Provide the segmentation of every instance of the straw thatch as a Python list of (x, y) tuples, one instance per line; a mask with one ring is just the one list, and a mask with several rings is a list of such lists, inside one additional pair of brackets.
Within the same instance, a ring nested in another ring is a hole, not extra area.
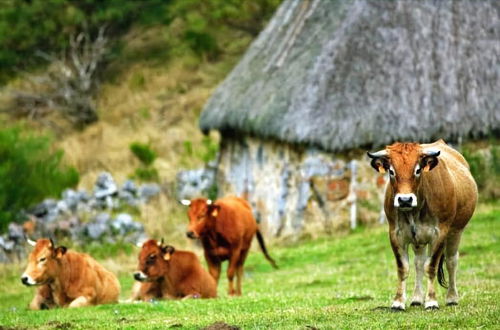
[(314, 145), (330, 151), (338, 151), (361, 146), (379, 146), (398, 140), (428, 141), (439, 138), (454, 140), (463, 137), (486, 135), (500, 130), (500, 1), (360, 1), (286, 0), (234, 70), (218, 88), (205, 107), (200, 120), (201, 130), (217, 129), (295, 143)]

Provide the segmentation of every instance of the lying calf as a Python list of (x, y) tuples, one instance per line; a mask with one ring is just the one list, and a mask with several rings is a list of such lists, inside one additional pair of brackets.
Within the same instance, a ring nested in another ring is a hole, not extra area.
[(134, 278), (142, 283), (138, 285), (134, 286), (132, 300), (140, 300), (147, 301), (151, 299), (158, 298), (176, 299), (185, 298), (211, 298), (216, 297), (216, 282), (202, 266), (194, 253), (187, 251), (177, 251), (171, 246), (166, 246), (154, 240), (148, 240), (142, 245), (142, 249), (139, 255), (139, 270), (134, 273)]
[(63, 307), (76, 307), (117, 302), (120, 290), (120, 285), (115, 275), (105, 269), (92, 258), (86, 254), (69, 251), (63, 246), (55, 247), (52, 240), (40, 239), (36, 242), (29, 241), (34, 246), (34, 250), (30, 253), (26, 270), (21, 277), (22, 284), (29, 286), (39, 286), (35, 295), (30, 305), (30, 309), (37, 310), (58, 306)]

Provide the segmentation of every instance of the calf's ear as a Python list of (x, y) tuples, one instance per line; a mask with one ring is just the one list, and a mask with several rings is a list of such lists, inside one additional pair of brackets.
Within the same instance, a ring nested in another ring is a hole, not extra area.
[(216, 218), (218, 216), (220, 209), (220, 205), (212, 204), (208, 206), (208, 213), (211, 217)]
[(57, 247), (54, 251), (55, 258), (60, 258), (67, 252), (67, 248), (64, 246), (61, 246)]
[(163, 259), (167, 261), (170, 260), (171, 256), (175, 251), (175, 248), (173, 246), (167, 245), (162, 250), (164, 253)]

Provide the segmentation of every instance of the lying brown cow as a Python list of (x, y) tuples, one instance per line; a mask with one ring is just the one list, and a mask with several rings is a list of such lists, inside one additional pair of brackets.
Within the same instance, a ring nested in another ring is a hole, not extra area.
[[(411, 305), (422, 305), (424, 301), (422, 283), (424, 270), (428, 277), (427, 293), (425, 297), (425, 309), (438, 308), (434, 286), (434, 280), (437, 272), (439, 283), (446, 288), (442, 267), (445, 258), (449, 277), (449, 286), (446, 299), (448, 305), (458, 304), (458, 295), (455, 282), (458, 263), (458, 248), (462, 232), (473, 214), (478, 197), (477, 188), (466, 161), (461, 154), (445, 144), (443, 139), (431, 144), (396, 143), (376, 153), (367, 153), (372, 158), (371, 165), (381, 173), (389, 172), (390, 179), (385, 198), (385, 211), (389, 224), (390, 242), (397, 262), (399, 282), (392, 309), (405, 310), (406, 291), (405, 282), (409, 272), (408, 245), (411, 244), (415, 254), (416, 282)], [(427, 245), (429, 249), (429, 255), (425, 254)]]
[[(188, 212), (190, 222), (187, 237), (194, 239), (200, 239), (202, 243), (206, 260), (211, 274), (218, 283), (222, 261), (229, 260), (227, 275), (229, 282), (229, 295), (241, 295), (241, 282), (243, 274), (243, 266), (251, 245), (253, 237), (256, 235), (261, 248), (266, 258), (274, 268), (278, 268), (267, 252), (262, 235), (258, 229), (249, 204), (246, 200), (233, 196), (219, 199), (215, 202), (202, 198), (181, 201), (182, 205), (190, 206)], [(237, 277), (237, 286), (234, 290), (233, 281), (235, 273)]]
[(37, 310), (56, 306), (65, 307), (77, 307), (117, 302), (120, 290), (120, 285), (115, 275), (105, 269), (88, 255), (67, 250), (64, 246), (55, 247), (52, 240), (40, 239), (36, 242), (31, 242), (35, 249), (30, 253), (27, 268), (21, 277), (22, 284), (29, 286), (39, 286), (37, 292), (30, 305), (30, 309)]
[(216, 282), (202, 266), (197, 257), (194, 253), (187, 251), (177, 251), (171, 246), (166, 246), (154, 240), (148, 240), (142, 245), (142, 249), (139, 255), (139, 271), (134, 273), (134, 278), (142, 283), (134, 288), (132, 300), (140, 300), (147, 301), (156, 298), (166, 298), (170, 299), (189, 298), (211, 298), (216, 297)]

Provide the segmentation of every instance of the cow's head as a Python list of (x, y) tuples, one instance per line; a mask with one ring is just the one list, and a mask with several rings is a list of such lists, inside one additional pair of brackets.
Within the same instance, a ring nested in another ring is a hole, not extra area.
[(35, 242), (31, 241), (27, 241), (35, 247), (28, 257), (28, 265), (21, 277), (22, 284), (29, 286), (46, 284), (51, 282), (56, 276), (59, 269), (61, 259), (67, 251), (67, 248), (63, 246), (55, 247), (54, 242), (50, 239), (40, 239)]
[(165, 275), (171, 257), (175, 250), (172, 246), (163, 244), (163, 239), (160, 243), (152, 239), (147, 241), (143, 244), (138, 258), (139, 260), (139, 269), (133, 275), (136, 280), (143, 282), (155, 281)]
[(200, 198), (192, 200), (183, 200), (180, 202), (184, 205), (189, 206), (188, 214), (189, 220), (188, 230), (186, 234), (188, 238), (195, 239), (202, 237), (209, 228), (213, 227), (214, 224), (220, 210), (220, 206), (214, 203), (209, 199)]
[(434, 148), (423, 149), (418, 143), (396, 143), (388, 146), (384, 149), (373, 153), (368, 152), (368, 155), (371, 159), (371, 166), (380, 173), (384, 173), (388, 172), (390, 177), (390, 183), (394, 192), (394, 197), (393, 206), (402, 211), (409, 211), (418, 206), (418, 202), (417, 193), (422, 175), (424, 175), (438, 165), (439, 161), (438, 158), (440, 151)]

